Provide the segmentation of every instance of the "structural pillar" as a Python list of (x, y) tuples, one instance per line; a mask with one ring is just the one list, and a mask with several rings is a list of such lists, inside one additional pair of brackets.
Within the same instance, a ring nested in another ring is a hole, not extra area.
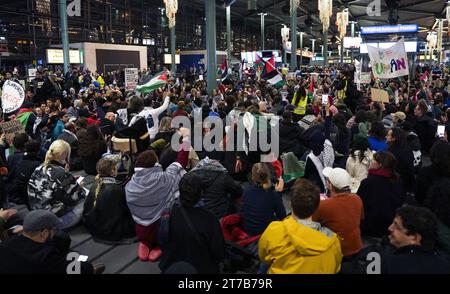
[(342, 37), (340, 47), (340, 63), (343, 64), (344, 62), (344, 40)]
[(172, 75), (175, 75), (177, 70), (176, 67), (176, 37), (175, 26), (171, 28), (170, 27), (171, 41), (171, 67)]
[(64, 69), (64, 74), (66, 74), (69, 70), (70, 65), (69, 52), (68, 27), (67, 29), (67, 4), (66, 0), (59, 0), (59, 4), (58, 9), (59, 7), (60, 27), (61, 37), (63, 49)]
[(312, 43), (312, 50), (313, 60), (315, 56), (315, 43), (316, 39), (311, 39)]
[(217, 67), (216, 56), (216, 5), (215, 1), (210, 1), (205, 1), (206, 23), (206, 39), (207, 61), (207, 88), (208, 94), (212, 94), (213, 89), (217, 88), (216, 71)]
[(301, 52), (300, 57), (300, 67), (302, 66), (303, 62), (303, 32), (300, 32), (300, 54)]
[[(354, 36), (355, 34), (355, 23), (357, 22), (353, 21), (351, 23), (351, 35), (352, 39), (356, 36)], [(354, 51), (352, 47), (351, 49), (351, 63), (353, 63), (354, 57)]]
[(324, 31), (322, 39), (323, 39), (323, 50), (324, 66), (327, 66), (328, 64), (328, 31)]
[(231, 5), (228, 5), (226, 8), (226, 14), (227, 32), (227, 59), (229, 63), (231, 59)]
[(290, 0), (291, 22), (291, 66), (290, 64), (291, 71), (295, 71), (295, 70), (297, 66), (297, 54), (296, 56), (297, 48), (297, 8), (294, 2), (296, 2), (294, 0)]
[(259, 13), (259, 14), (261, 18), (261, 50), (265, 50), (265, 15), (266, 17), (267, 13)]

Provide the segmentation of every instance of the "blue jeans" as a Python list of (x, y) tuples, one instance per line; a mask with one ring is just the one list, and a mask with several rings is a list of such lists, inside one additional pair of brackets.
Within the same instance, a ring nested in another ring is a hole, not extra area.
[(84, 204), (84, 200), (83, 199), (80, 203), (75, 206), (72, 210), (60, 217), (59, 218), (62, 222), (62, 223), (58, 228), (58, 229), (65, 230), (75, 226), (81, 221), (83, 213)]

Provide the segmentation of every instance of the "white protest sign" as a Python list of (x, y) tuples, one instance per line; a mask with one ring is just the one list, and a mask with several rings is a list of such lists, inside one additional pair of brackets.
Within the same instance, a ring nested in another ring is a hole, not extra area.
[(25, 97), (25, 94), (23, 89), (21, 85), (15, 82), (8, 80), (4, 83), (2, 90), (2, 104), (3, 112), (6, 113), (10, 113), (18, 109), (19, 109), (23, 102)]
[(371, 79), (370, 72), (361, 72), (360, 75), (360, 83), (363, 84), (369, 84), (371, 83)]
[(138, 84), (138, 78), (139, 80), (138, 73), (138, 69), (136, 68), (126, 68), (125, 71), (125, 89), (128, 90), (135, 90)]
[(28, 81), (31, 82), (36, 76), (37, 69), (35, 68), (29, 68), (28, 71)]
[(382, 79), (387, 79), (409, 75), (409, 71), (408, 60), (403, 39), (402, 39), (392, 46), (386, 49), (374, 47), (369, 45), (367, 46), (373, 73), (375, 78)]

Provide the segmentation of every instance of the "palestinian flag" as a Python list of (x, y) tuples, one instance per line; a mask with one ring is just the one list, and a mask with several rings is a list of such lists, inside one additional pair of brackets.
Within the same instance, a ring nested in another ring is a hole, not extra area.
[(275, 65), (275, 59), (273, 55), (266, 63), (265, 61), (265, 66), (266, 74), (270, 73), (272, 71), (276, 70)]
[(137, 87), (137, 91), (144, 94), (150, 93), (152, 91), (166, 85), (168, 81), (167, 73), (165, 72), (161, 72), (152, 77), (150, 77), (142, 81)]
[(276, 87), (280, 87), (284, 85), (285, 83), (285, 82), (282, 75), (277, 71), (275, 70), (273, 70), (269, 73), (268, 73), (262, 77), (264, 79), (270, 84)]
[(225, 59), (223, 63), (219, 68), (217, 72), (217, 79), (221, 79), (219, 80), (224, 81), (228, 75), (228, 70), (227, 59)]

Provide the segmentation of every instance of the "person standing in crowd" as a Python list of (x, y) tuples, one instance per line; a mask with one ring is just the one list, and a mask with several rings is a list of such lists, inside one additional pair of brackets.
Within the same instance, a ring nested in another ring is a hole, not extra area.
[(342, 258), (340, 243), (336, 234), (326, 227), (322, 227), (320, 223), (312, 221), (312, 216), (319, 206), (320, 198), (320, 191), (318, 187), (309, 181), (304, 179), (298, 179), (291, 189), (291, 202), (293, 214), (281, 221), (273, 221), (264, 232), (261, 237), (258, 244), (260, 261), (268, 265), (268, 274), (280, 274), (285, 273), (300, 274), (304, 273), (313, 274), (334, 274), (339, 272)]
[(301, 158), (306, 150), (302, 143), (301, 139), (304, 132), (304, 129), (292, 120), (292, 116), (293, 116), (292, 112), (288, 111), (284, 111), (279, 127), (279, 132), (280, 136), (279, 141), (280, 154), (291, 152), (293, 152), (297, 158)]
[(396, 162), (394, 155), (391, 152), (381, 151), (374, 154), (374, 158), (371, 162), (367, 178), (362, 181), (356, 195), (361, 197), (364, 208), (364, 219), (361, 226), (363, 234), (373, 237), (382, 237), (387, 233), (387, 229), (394, 217), (396, 209), (402, 205), (406, 197), (402, 182), (395, 170)]
[(115, 178), (117, 175), (117, 163), (111, 159), (103, 158), (97, 162), (97, 173), (95, 185), (91, 189), (84, 204), (83, 220), (89, 232), (97, 239), (115, 242), (135, 236), (134, 223), (126, 201), (125, 189), (116, 182)]
[(431, 117), (427, 116), (428, 110), (428, 105), (426, 101), (422, 99), (418, 101), (417, 105), (414, 109), (414, 114), (416, 118), (415, 123), (414, 132), (418, 135), (421, 145), (422, 149), (422, 153), (428, 154), (433, 144), (436, 140), (436, 132), (437, 128), (436, 124)]
[(399, 174), (401, 178), (406, 192), (413, 192), (414, 188), (415, 177), (414, 172), (414, 156), (412, 151), (407, 144), (406, 136), (405, 132), (401, 129), (396, 127), (389, 130), (386, 137), (386, 140), (388, 144), (388, 151), (392, 153), (395, 157), (397, 163), (396, 170)]
[(202, 196), (202, 188), (200, 184), (200, 179), (193, 173), (185, 174), (179, 183), (180, 203), (175, 203), (171, 209), (168, 240), (167, 244), (162, 244), (163, 252), (159, 266), (164, 271), (174, 264), (182, 261), (191, 264), (199, 274), (216, 274), (220, 273), (220, 262), (225, 258), (225, 242), (219, 222), (215, 215), (200, 206), (197, 205)]
[(49, 150), (47, 151), (44, 163), (38, 166), (32, 174), (28, 184), (28, 193), (30, 206), (32, 210), (42, 209), (49, 210), (56, 214), (62, 222), (58, 229), (67, 229), (76, 225), (81, 221), (85, 195), (83, 188), (78, 184), (74, 176), (69, 173), (70, 168), (69, 164), (71, 151), (68, 143), (62, 140), (56, 140), (50, 146)]
[(356, 255), (362, 249), (363, 245), (361, 237), (360, 225), (361, 221), (364, 217), (364, 210), (362, 200), (356, 195), (351, 193), (350, 189), (351, 181), (351, 177), (344, 169), (338, 168), (330, 168), (328, 167), (324, 169), (323, 173), (326, 178), (330, 198), (322, 201), (312, 217), (313, 221), (317, 222), (330, 229), (338, 235), (341, 243), (341, 247), (344, 257), (349, 258)]
[(271, 222), (276, 220), (280, 221), (286, 217), (286, 213), (282, 199), (282, 192), (284, 187), (284, 183), (282, 179), (277, 180), (277, 182), (272, 183), (274, 180), (268, 165), (264, 163), (256, 163), (252, 169), (252, 184), (244, 190), (242, 201), (242, 214), (244, 221), (244, 231), (248, 234), (254, 236), (261, 235)]

